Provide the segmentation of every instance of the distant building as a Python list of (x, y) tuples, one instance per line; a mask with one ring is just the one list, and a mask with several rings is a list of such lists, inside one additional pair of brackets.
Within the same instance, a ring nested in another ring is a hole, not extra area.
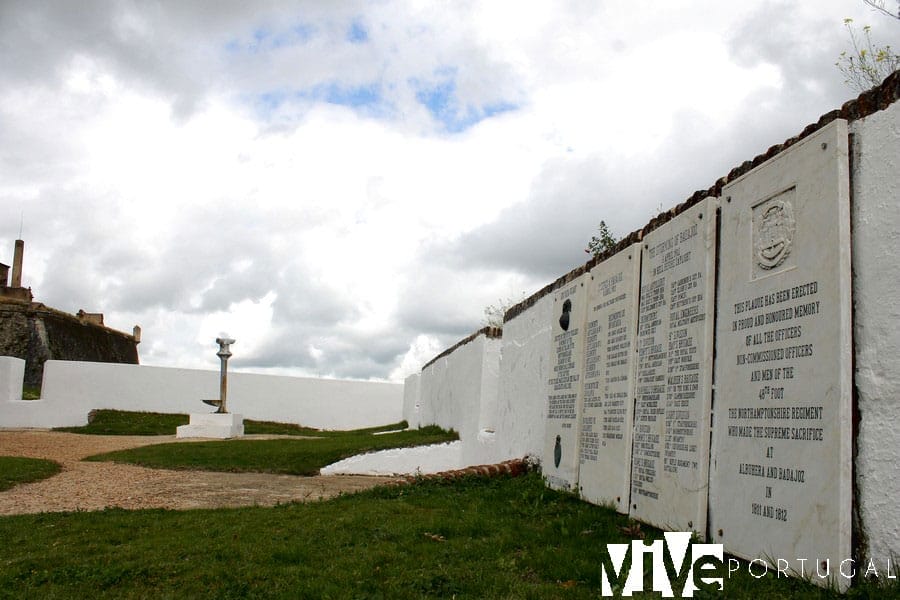
[(16, 240), (15, 244), (14, 257), (12, 271), (12, 281), (8, 282), (9, 271), (10, 266), (0, 263), (0, 299), (10, 299), (31, 302), (33, 298), (30, 288), (25, 288), (21, 286), (24, 248), (24, 240)]
[(139, 364), (137, 345), (140, 341), (140, 327), (135, 327), (132, 335), (103, 326), (103, 313), (88, 313), (81, 309), (75, 316), (34, 301), (31, 289), (22, 286), (24, 244), (23, 240), (16, 240), (11, 280), (9, 265), (0, 263), (0, 356), (12, 356), (26, 360), (25, 385), (35, 387), (41, 386), (44, 361), (49, 360), (68, 360)]

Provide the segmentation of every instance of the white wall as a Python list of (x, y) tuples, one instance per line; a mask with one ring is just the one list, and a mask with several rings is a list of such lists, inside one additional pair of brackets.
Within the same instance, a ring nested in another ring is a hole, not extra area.
[(463, 466), (500, 462), (495, 458), (496, 432), (499, 417), (498, 410), (499, 377), (501, 358), (502, 340), (497, 338), (484, 338), (482, 361), (482, 372), (477, 424), (474, 439), (467, 438), (462, 448)]
[(462, 466), (487, 463), (493, 454), (492, 446), (495, 436), (487, 432), (482, 433), (482, 425), (489, 426), (495, 411), (500, 359), (500, 340), (481, 334), (471, 341), (455, 349), (452, 353), (437, 360), (423, 369), (419, 381), (419, 425), (436, 424), (444, 428), (457, 430), (462, 444), (461, 454)]
[[(171, 413), (212, 412), (212, 408), (200, 402), (206, 398), (217, 398), (219, 394), (219, 372), (132, 365), (67, 361), (46, 361), (41, 400), (28, 401), (0, 398), (0, 427), (54, 427), (86, 424), (89, 410), (100, 408)], [(394, 423), (402, 420), (403, 388), (401, 384), (275, 376), (229, 372), (228, 411), (252, 419), (296, 423), (323, 429), (350, 429)], [(0, 378), (6, 373), (7, 365), (16, 360), (5, 357), (0, 362)], [(22, 381), (19, 376), (17, 397), (21, 398)], [(0, 394), (7, 383), (0, 379)]]
[(553, 294), (548, 294), (522, 313), (504, 324), (503, 330), (494, 454), (494, 462), (529, 456), (540, 457), (543, 450), (545, 426), (545, 410), (547, 402), (547, 383), (550, 377), (552, 341)]
[(868, 556), (884, 563), (892, 555), (900, 556), (900, 395), (900, 213), (900, 102), (887, 109), (852, 123), (850, 129), (855, 138), (851, 149), (853, 162), (851, 219), (854, 310), (854, 333), (856, 353), (855, 383), (858, 394), (859, 423), (857, 460), (855, 465), (858, 490), (857, 504), (862, 520), (864, 538), (868, 540)]
[(494, 463), (529, 455), (540, 456), (544, 434), (546, 395), (550, 364), (553, 296), (548, 294), (531, 307), (504, 325), (502, 338), (488, 338), (483, 334), (424, 368), (420, 375), (408, 377), (405, 383), (404, 416), (412, 426), (435, 424), (459, 431), (462, 445), (460, 466)]
[(12, 357), (0, 356), (0, 403), (8, 401), (21, 400), (22, 396), (25, 362), (24, 360)]
[(403, 411), (403, 419), (407, 421), (410, 428), (417, 428), (420, 424), (419, 405), (420, 397), (419, 392), (420, 374), (416, 373), (408, 376), (404, 382)]
[[(860, 518), (863, 558), (873, 558), (883, 574), (888, 559), (900, 558), (900, 366), (900, 170), (900, 101), (886, 109), (850, 123), (851, 144), (851, 238), (854, 352), (855, 364), (854, 379), (859, 417), (854, 468), (855, 488), (854, 506)], [(423, 371), (412, 392), (419, 398), (421, 422), (437, 422), (463, 431), (463, 448), (474, 448), (480, 462), (493, 462), (530, 455), (540, 456), (543, 447), (546, 397), (551, 353), (552, 294), (547, 294), (529, 309), (504, 324), (496, 392), (483, 390), (480, 397), (490, 399), (496, 393), (496, 406), (478, 402), (478, 345), (474, 343), (461, 348)], [(478, 447), (468, 433), (493, 428), (491, 443)], [(473, 452), (467, 452), (463, 459), (472, 458)], [(471, 415), (478, 412), (477, 424)], [(896, 575), (896, 561), (891, 570)]]

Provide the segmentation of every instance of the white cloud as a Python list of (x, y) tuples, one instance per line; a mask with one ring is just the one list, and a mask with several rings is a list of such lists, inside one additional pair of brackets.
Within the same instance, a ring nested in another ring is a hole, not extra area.
[(402, 381), (407, 377), (419, 371), (424, 364), (439, 354), (443, 349), (439, 341), (434, 337), (423, 334), (419, 334), (410, 344), (409, 349), (404, 355), (398, 366), (389, 374), (389, 379), (395, 381)]
[(778, 143), (850, 96), (832, 63), (843, 44), (841, 18), (871, 16), (838, 0), (808, 5), (780, 2), (732, 4), (711, 1), (598, 3), (573, 0), (553, 4), (491, 1), (456, 4), (392, 0), (357, 7), (330, 3), (223, 3), (212, 9), (189, 3), (143, 6), (85, 2), (74, 8), (20, 1), (1, 5), (0, 30), (0, 261), (11, 252), (21, 210), (25, 213), (26, 281), (40, 301), (64, 310), (104, 311), (107, 323), (129, 332), (135, 322), (143, 325), (142, 361), (146, 364), (216, 368), (213, 339), (224, 330), (236, 337), (234, 364), (241, 370), (397, 379), (480, 326), (483, 306), (539, 288), (586, 258), (582, 249), (602, 217), (621, 235), (644, 224), (658, 204), (671, 206), (773, 143)]

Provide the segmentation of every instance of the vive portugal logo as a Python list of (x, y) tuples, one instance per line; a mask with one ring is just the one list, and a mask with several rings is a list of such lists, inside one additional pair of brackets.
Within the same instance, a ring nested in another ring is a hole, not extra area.
[[(690, 544), (692, 534), (688, 532), (664, 532), (664, 539), (645, 544), (643, 540), (635, 540), (628, 544), (607, 544), (607, 554), (601, 558), (601, 592), (604, 597), (615, 596), (630, 596), (635, 592), (644, 592), (644, 557), (649, 555), (652, 560), (652, 591), (660, 592), (662, 597), (673, 598), (673, 583), (684, 581), (680, 597), (692, 598), (695, 591), (722, 591), (724, 584), (723, 544)], [(674, 572), (667, 570), (665, 561), (666, 556)], [(630, 566), (625, 565), (630, 550)], [(686, 558), (690, 547), (690, 559)]]

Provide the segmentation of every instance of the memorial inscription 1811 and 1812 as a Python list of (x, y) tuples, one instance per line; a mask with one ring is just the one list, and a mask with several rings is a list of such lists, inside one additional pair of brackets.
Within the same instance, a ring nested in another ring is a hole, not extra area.
[(635, 244), (611, 257), (592, 269), (588, 279), (587, 315), (585, 320), (583, 394), (580, 445), (579, 487), (582, 497), (591, 502), (614, 505), (619, 512), (628, 513), (634, 399), (634, 342), (636, 330), (640, 274), (640, 244)]
[[(671, 530), (706, 531), (729, 552), (743, 558), (787, 561), (789, 571), (802, 575), (830, 573), (832, 582), (843, 589), (849, 581), (837, 575), (840, 562), (851, 557), (851, 359), (849, 178), (847, 122), (838, 119), (726, 186), (720, 199), (707, 198), (647, 235), (640, 245), (640, 267), (626, 259), (637, 247), (621, 252), (555, 293), (546, 436), (542, 468), (549, 485), (563, 489), (579, 488), (587, 500), (627, 504), (632, 517)], [(715, 331), (715, 397), (713, 414), (713, 327)], [(720, 262), (716, 267), (717, 236)]]
[(631, 513), (634, 518), (668, 529), (706, 532), (708, 482), (716, 239), (716, 199), (707, 198), (652, 232), (644, 239), (636, 351), (637, 355), (636, 392), (631, 483)]
[(833, 577), (841, 560), (850, 558), (851, 464), (849, 190), (846, 122), (838, 120), (725, 187), (721, 204), (721, 246), (717, 335), (715, 420), (710, 495), (713, 541), (723, 543), (726, 551), (748, 559), (788, 560), (789, 569), (799, 574), (832, 570), (832, 581), (843, 587), (847, 580)]
[(584, 284), (585, 276), (581, 276), (558, 290), (554, 296), (554, 315), (552, 323), (551, 356), (552, 368), (548, 382), (545, 441), (542, 462), (542, 472), (547, 483), (554, 489), (575, 490), (578, 482), (579, 452), (579, 423), (582, 406), (583, 342), (587, 292)]

